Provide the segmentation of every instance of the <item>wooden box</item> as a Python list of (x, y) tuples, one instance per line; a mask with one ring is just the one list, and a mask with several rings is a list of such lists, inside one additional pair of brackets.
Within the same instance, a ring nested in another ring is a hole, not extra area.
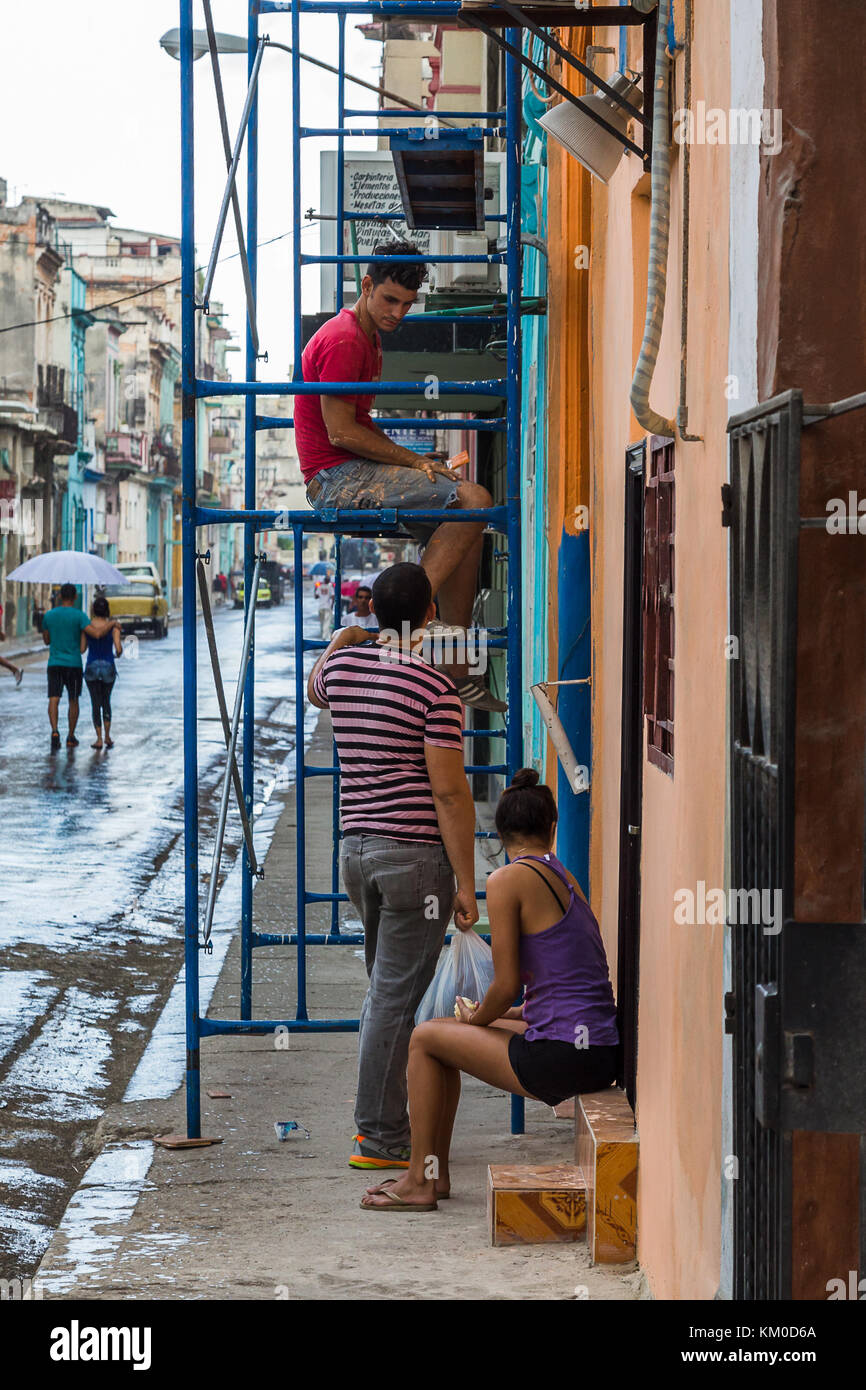
[(491, 1244), (500, 1245), (572, 1242), (584, 1239), (586, 1230), (586, 1196), (583, 1176), (574, 1165), (525, 1166), (490, 1165), (488, 1169), (488, 1226)]

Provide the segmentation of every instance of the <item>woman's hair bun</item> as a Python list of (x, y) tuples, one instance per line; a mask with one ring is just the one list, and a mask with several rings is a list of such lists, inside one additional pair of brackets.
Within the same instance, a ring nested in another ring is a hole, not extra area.
[(539, 773), (533, 768), (526, 767), (518, 770), (513, 777), (508, 789), (522, 789), (535, 786), (539, 783)]

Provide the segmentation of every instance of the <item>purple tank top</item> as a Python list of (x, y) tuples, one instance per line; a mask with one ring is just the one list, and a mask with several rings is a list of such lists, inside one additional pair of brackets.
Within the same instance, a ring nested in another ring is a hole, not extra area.
[(540, 933), (520, 935), (519, 950), (521, 978), (525, 986), (524, 1019), (528, 1025), (525, 1036), (528, 1041), (542, 1039), (563, 1041), (578, 1046), (616, 1045), (619, 1040), (616, 1022), (616, 1010), (605, 951), (597, 922), (590, 908), (576, 893), (567, 878), (562, 865), (554, 854), (541, 856), (524, 855), (513, 861), (534, 860), (551, 868), (569, 892), (570, 900), (565, 914), (550, 927)]

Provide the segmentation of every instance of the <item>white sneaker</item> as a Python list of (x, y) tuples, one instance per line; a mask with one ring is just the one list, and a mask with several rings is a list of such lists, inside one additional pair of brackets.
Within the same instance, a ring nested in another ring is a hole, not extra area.
[(508, 707), (506, 703), (494, 697), (487, 686), (479, 679), (468, 676), (456, 682), (458, 695), (463, 703), (470, 707), (490, 712), (505, 713)]

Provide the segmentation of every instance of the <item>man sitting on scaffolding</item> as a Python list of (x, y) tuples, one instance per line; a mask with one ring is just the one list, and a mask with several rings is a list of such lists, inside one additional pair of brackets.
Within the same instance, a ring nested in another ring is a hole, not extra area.
[[(314, 509), (480, 509), (492, 506), (491, 494), (479, 484), (462, 479), (436, 455), (419, 455), (394, 443), (370, 417), (374, 395), (359, 396), (309, 394), (294, 397), (294, 426), (299, 459), (309, 502)], [(423, 262), (375, 261), (369, 264), (358, 301), (325, 323), (309, 341), (301, 357), (304, 382), (376, 382), (381, 378), (382, 352), (379, 334), (394, 332), (414, 304), (427, 271)], [(464, 633), (471, 621), (483, 540), (484, 523), (450, 523), (406, 526), (424, 548), (421, 562), (437, 599), (441, 622)], [(507, 705), (494, 698), (482, 680), (469, 674), (464, 641), (461, 658), (447, 665), (464, 705), (502, 713)], [(404, 241), (374, 246), (373, 256), (419, 256), (418, 247)]]

